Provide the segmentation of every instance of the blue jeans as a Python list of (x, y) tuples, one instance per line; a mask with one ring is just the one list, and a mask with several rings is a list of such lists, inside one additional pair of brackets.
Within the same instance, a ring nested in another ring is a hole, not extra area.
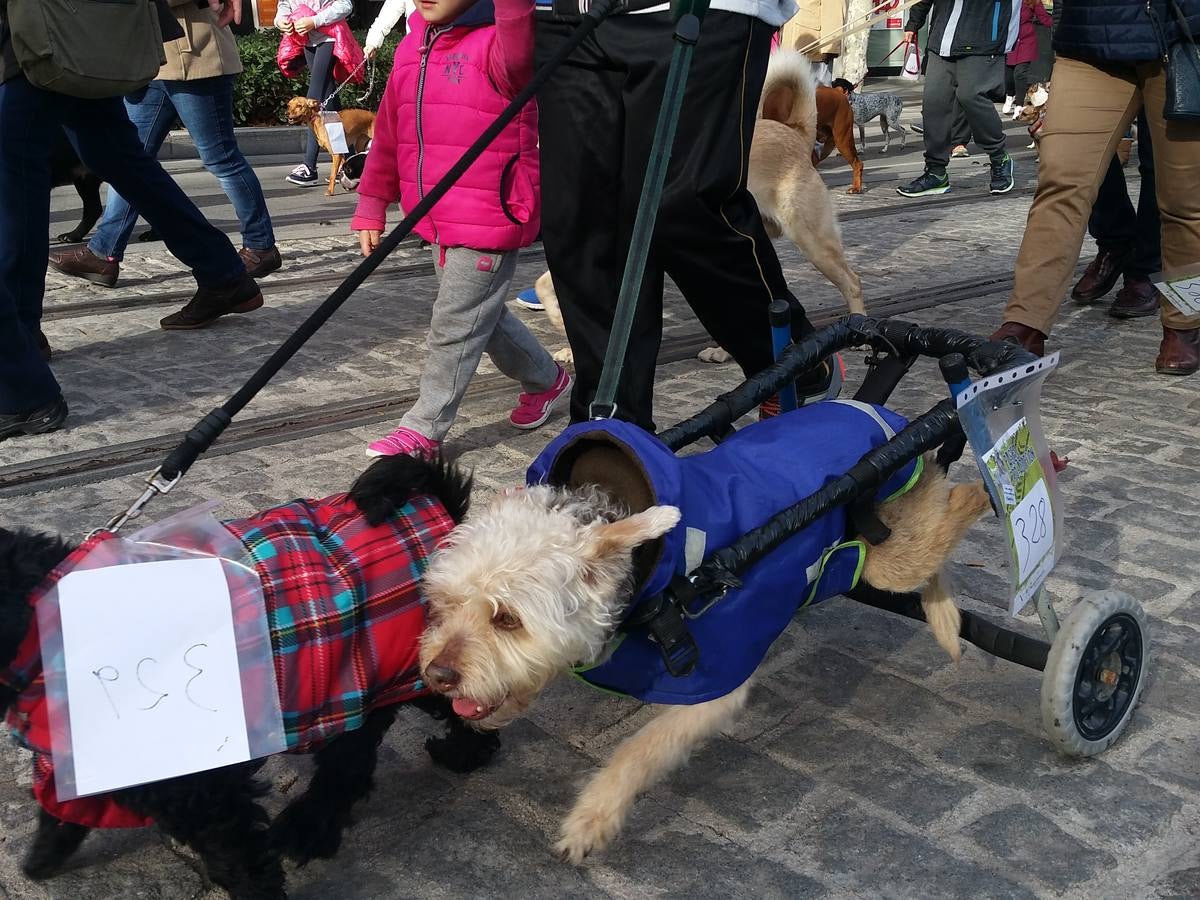
[[(233, 205), (240, 222), (244, 246), (256, 250), (268, 250), (276, 244), (270, 217), (259, 180), (238, 147), (234, 133), (232, 104), (234, 75), (188, 81), (153, 81), (150, 85), (126, 98), (125, 107), (145, 150), (152, 155), (157, 154), (177, 116), (193, 138), (202, 163), (217, 178)], [(121, 260), (136, 223), (139, 212), (114, 190), (110, 190), (103, 217), (88, 247), (98, 256)]]
[(245, 267), (227, 236), (210, 225), (158, 162), (144, 150), (120, 100), (86, 100), (41, 90), (20, 76), (0, 84), (0, 414), (28, 412), (54, 400), (61, 391), (48, 365), (40, 357), (37, 346), (47, 266), (50, 201), (49, 151), (54, 128), (62, 127), (84, 163), (137, 206), (176, 257), (192, 269), (199, 284), (218, 287), (245, 276)]

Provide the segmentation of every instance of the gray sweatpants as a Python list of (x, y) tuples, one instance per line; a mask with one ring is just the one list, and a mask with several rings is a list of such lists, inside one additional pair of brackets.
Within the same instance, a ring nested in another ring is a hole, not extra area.
[(970, 56), (946, 58), (930, 53), (928, 57), (922, 107), (926, 168), (937, 174), (944, 174), (949, 160), (956, 99), (965, 115), (976, 144), (995, 160), (1005, 153), (1005, 134), (993, 102), (987, 95), (1003, 91), (1005, 74), (1005, 60), (1003, 56)]
[(400, 423), (435, 441), (443, 440), (455, 418), (462, 399), (485, 350), (502, 373), (521, 383), (523, 391), (537, 393), (551, 388), (558, 374), (557, 365), (528, 329), (507, 309), (506, 302), (516, 268), (518, 253), (478, 251), (460, 247), (442, 249), (435, 245), (432, 250), (440, 287), (433, 306), (428, 342), (428, 354), (420, 381), (419, 398)]

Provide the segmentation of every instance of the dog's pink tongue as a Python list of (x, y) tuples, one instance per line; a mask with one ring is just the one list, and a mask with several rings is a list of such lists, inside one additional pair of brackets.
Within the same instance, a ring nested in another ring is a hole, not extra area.
[(454, 698), (452, 701), (452, 707), (455, 713), (462, 718), (472, 720), (482, 718), (487, 715), (491, 710), (471, 698)]

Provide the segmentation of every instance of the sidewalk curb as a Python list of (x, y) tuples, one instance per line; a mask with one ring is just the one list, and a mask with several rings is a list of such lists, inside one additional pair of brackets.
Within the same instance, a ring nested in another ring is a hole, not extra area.
[[(305, 126), (238, 127), (234, 129), (237, 142), (244, 155), (249, 158), (268, 156), (295, 156), (302, 154), (309, 129)], [(185, 129), (170, 132), (158, 154), (158, 159), (162, 161), (183, 160), (195, 160), (199, 158), (191, 135)]]

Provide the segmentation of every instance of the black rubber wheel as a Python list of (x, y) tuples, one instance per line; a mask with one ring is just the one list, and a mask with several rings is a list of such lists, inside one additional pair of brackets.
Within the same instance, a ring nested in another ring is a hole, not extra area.
[(1070, 756), (1091, 756), (1106, 750), (1126, 728), (1141, 692), (1147, 669), (1149, 638), (1148, 621), (1139, 603), (1125, 593), (1104, 590), (1085, 597), (1072, 611), (1052, 644), (1043, 677), (1042, 710), (1044, 728), (1059, 751)]

